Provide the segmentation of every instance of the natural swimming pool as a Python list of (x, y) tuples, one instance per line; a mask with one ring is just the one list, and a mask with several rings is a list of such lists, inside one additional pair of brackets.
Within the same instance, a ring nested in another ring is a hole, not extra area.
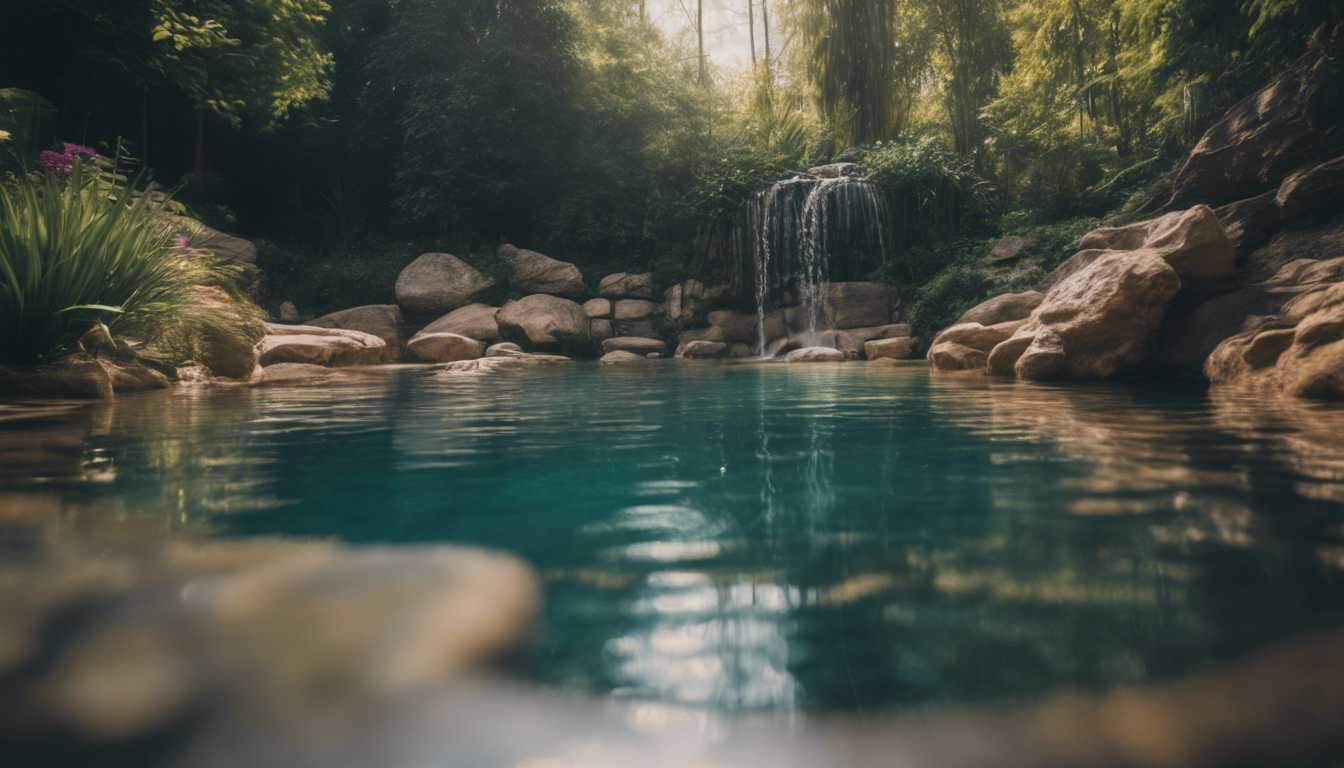
[(8, 456), (0, 490), (13, 494), (57, 492), (117, 516), (146, 517), (164, 528), (204, 525), (213, 535), (335, 537), (352, 543), (462, 542), (514, 551), (540, 570), (547, 589), (546, 626), (524, 672), (549, 685), (714, 712), (849, 712), (930, 704), (1023, 701), (1062, 689), (1105, 690), (1117, 685), (1167, 679), (1311, 627), (1336, 625), (1344, 615), (1344, 409), (1166, 383), (1051, 386), (930, 375), (925, 366), (737, 364), (654, 361), (629, 367), (588, 364), (494, 376), (443, 375), (421, 368), (367, 371), (310, 386), (162, 393), (91, 406), (43, 427), (0, 427)]

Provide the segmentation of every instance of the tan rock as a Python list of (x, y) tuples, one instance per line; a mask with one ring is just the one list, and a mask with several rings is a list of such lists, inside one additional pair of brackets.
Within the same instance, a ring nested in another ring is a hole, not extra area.
[(480, 341), (452, 333), (428, 333), (422, 332), (415, 335), (407, 344), (407, 352), (416, 359), (428, 363), (443, 363), (475, 359), (482, 356), (482, 345)]
[(402, 319), (400, 307), (396, 305), (370, 305), (340, 311), (317, 318), (309, 322), (309, 326), (360, 331), (381, 338), (386, 344), (382, 362), (393, 362), (401, 358), (400, 324)]
[(612, 313), (612, 302), (604, 298), (595, 298), (586, 302), (582, 305), (585, 313), (589, 318), (609, 318)]
[(903, 360), (909, 358), (913, 352), (914, 338), (909, 336), (903, 336), (894, 338), (878, 339), (867, 341), (864, 346), (865, 355), (868, 360), (885, 359)]
[(959, 344), (955, 342), (942, 342), (932, 346), (929, 351), (927, 357), (935, 371), (947, 372), (958, 371), (970, 371), (980, 373), (985, 372), (988, 356), (986, 352)]
[(667, 349), (665, 342), (656, 339), (633, 337), (619, 337), (607, 339), (601, 343), (604, 354), (616, 351), (625, 351), (643, 355), (651, 353), (666, 353)]
[(652, 274), (648, 273), (637, 274), (621, 272), (605, 276), (600, 282), (598, 292), (600, 296), (610, 298), (634, 298), (649, 299), (653, 297)]
[(549, 350), (558, 349), (570, 342), (577, 343), (587, 338), (590, 332), (588, 319), (579, 304), (564, 298), (543, 294), (534, 294), (506, 304), (495, 316), (503, 339), (519, 344), (525, 349)]
[(489, 344), (499, 341), (502, 337), (495, 317), (500, 308), (478, 303), (458, 308), (444, 315), (419, 331), (419, 333), (453, 333)]
[(788, 363), (843, 362), (846, 358), (840, 350), (827, 347), (805, 347), (787, 353), (781, 360)]
[(590, 319), (590, 333), (594, 339), (603, 340), (610, 338), (614, 335), (613, 321), (603, 318)]
[(337, 367), (378, 364), (383, 359), (386, 345), (383, 340), (371, 334), (351, 330), (267, 324), (267, 334), (257, 345), (259, 364), (265, 366), (281, 363), (301, 363)]
[(658, 310), (658, 306), (650, 301), (639, 299), (624, 299), (614, 302), (613, 317), (616, 321), (637, 320), (651, 316)]
[(691, 330), (682, 332), (678, 336), (678, 345), (693, 341), (726, 342), (722, 327), (714, 326), (707, 329)]
[(471, 360), (448, 363), (436, 366), (436, 370), (443, 375), (453, 375), (466, 374), (479, 375), (511, 371), (560, 366), (573, 362), (570, 358), (558, 355), (538, 354), (524, 354), (520, 355), (490, 356)]
[(605, 353), (598, 361), (603, 364), (615, 364), (644, 362), (647, 358), (645, 356), (624, 350), (617, 350)]
[(426, 253), (417, 258), (399, 274), (395, 287), (397, 302), (403, 307), (414, 312), (435, 313), (445, 313), (475, 302), (477, 296), (492, 286), (493, 282), (455, 256), (442, 253)]
[(953, 325), (977, 323), (987, 327), (1001, 323), (1025, 319), (1045, 300), (1045, 295), (1037, 291), (1003, 294), (992, 298), (967, 311)]
[(758, 319), (756, 315), (730, 310), (719, 310), (708, 313), (708, 320), (710, 325), (721, 329), (724, 340), (731, 342), (751, 343), (757, 341), (757, 323)]
[(675, 357), (692, 359), (726, 357), (729, 352), (729, 347), (726, 343), (698, 340), (683, 343), (679, 345), (675, 353)]
[(511, 287), (520, 292), (534, 294), (544, 294), (572, 298), (581, 297), (586, 291), (581, 272), (574, 264), (557, 260), (533, 251), (506, 244), (499, 247), (499, 256), (513, 265), (509, 281)]

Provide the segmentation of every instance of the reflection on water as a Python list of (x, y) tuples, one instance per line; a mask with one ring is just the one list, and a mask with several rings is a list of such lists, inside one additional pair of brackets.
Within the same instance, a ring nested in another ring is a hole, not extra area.
[(534, 562), (548, 580), (548, 631), (529, 668), (543, 682), (640, 701), (647, 719), (664, 712), (823, 711), (1032, 698), (1065, 688), (1091, 690), (1167, 678), (1303, 629), (1344, 620), (1344, 409), (1167, 385), (1060, 387), (929, 375), (923, 367), (702, 365), (666, 361), (632, 368), (589, 365), (495, 377), (442, 377), (425, 370), (363, 372), (315, 386), (146, 395), (80, 409), (0, 413), (0, 489), (11, 507), (80, 502), (104, 516), (134, 517), (164, 529), (205, 525), (225, 535), (274, 533), (386, 542), (456, 541), (508, 549)]

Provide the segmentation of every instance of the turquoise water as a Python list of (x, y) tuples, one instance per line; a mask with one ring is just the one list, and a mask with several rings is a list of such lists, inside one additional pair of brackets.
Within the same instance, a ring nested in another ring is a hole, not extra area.
[(322, 385), (153, 394), (35, 421), (0, 422), (0, 493), (57, 495), (108, 515), (149, 517), (165, 529), (205, 526), (215, 534), (337, 537), (348, 542), (466, 542), (509, 550), (533, 562), (547, 583), (546, 627), (521, 672), (550, 685), (719, 712), (868, 710), (930, 704), (1023, 701), (1062, 689), (1094, 690), (1173, 677), (1297, 631), (1344, 621), (1344, 410), (1162, 383), (1059, 387), (930, 375), (925, 366), (737, 364), (657, 361), (633, 367), (574, 366), (512, 375), (442, 375), (419, 369), (369, 371)]

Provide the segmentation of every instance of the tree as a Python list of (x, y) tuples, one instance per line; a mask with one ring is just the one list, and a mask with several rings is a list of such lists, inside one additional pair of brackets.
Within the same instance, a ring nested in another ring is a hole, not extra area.
[(236, 128), (247, 118), (263, 131), (271, 130), (295, 108), (326, 97), (330, 86), (327, 74), (334, 61), (323, 45), (320, 31), (329, 7), (323, 0), (155, 0), (155, 23), (151, 39), (160, 46), (155, 65), (165, 78), (185, 92), (198, 112), (194, 177), (201, 181), (205, 116), (208, 111)]
[(901, 129), (904, 116), (900, 107), (902, 89), (911, 87), (903, 76), (895, 25), (896, 0), (802, 0), (798, 21), (806, 47), (807, 77), (812, 86), (818, 108), (840, 140), (847, 143), (862, 144), (893, 137)]

